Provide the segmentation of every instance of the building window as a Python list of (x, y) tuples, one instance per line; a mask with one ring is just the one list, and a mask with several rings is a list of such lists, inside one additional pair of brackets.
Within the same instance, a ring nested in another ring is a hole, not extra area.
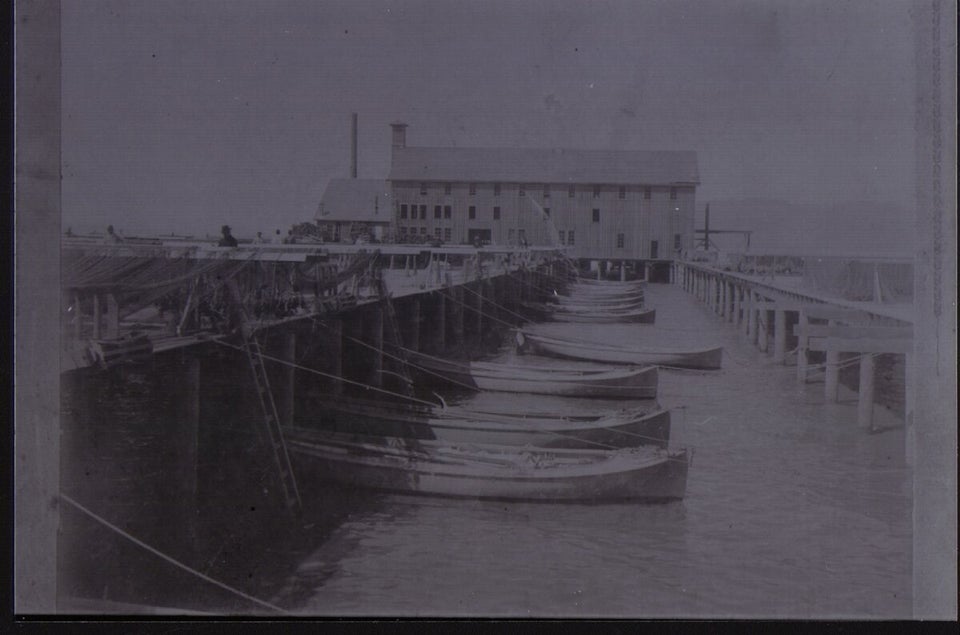
[(518, 185), (518, 196), (522, 197), (525, 196), (525, 187), (523, 184), (519, 184), (521, 185)]
[(682, 245), (681, 240), (682, 240), (681, 235), (682, 234), (675, 234), (674, 237), (674, 249), (676, 250), (680, 250)]
[(450, 183), (446, 183), (445, 185), (444, 183), (444, 194), (446, 195), (450, 195), (452, 191), (452, 187)]
[(525, 234), (525, 229), (519, 229), (518, 232), (518, 239), (521, 243), (525, 243), (526, 239)]
[(568, 190), (568, 198), (574, 198), (576, 194), (576, 189), (575, 185), (569, 185)]
[(434, 229), (434, 232), (435, 238), (439, 240), (441, 237), (441, 228), (438, 227)]
[(618, 198), (621, 199), (625, 199), (626, 197), (626, 187), (624, 186), (620, 186), (618, 190)]
[(420, 233), (421, 235), (425, 235), (427, 234), (427, 230), (426, 227), (420, 227)]
[(493, 186), (493, 192), (494, 196), (500, 196), (501, 192), (501, 184), (496, 182)]
[(406, 204), (401, 204), (400, 207), (400, 217), (401, 219), (405, 219), (407, 218), (408, 208)]
[(545, 207), (544, 209), (543, 207), (544, 213), (548, 218), (550, 215), (551, 211), (549, 207)]
[(624, 246), (624, 234), (622, 233), (618, 233), (617, 236), (616, 243), (616, 247), (619, 248), (623, 248)]
[(558, 232), (560, 245), (564, 245), (565, 243), (565, 231), (563, 230), (559, 230)]
[(440, 205), (436, 205), (434, 208), (434, 218), (436, 219), (440, 219), (441, 217), (441, 213), (442, 209)]
[(446, 205), (443, 209), (444, 217), (446, 219), (451, 219), (452, 217), (452, 209), (450, 205)]
[(470, 183), (469, 186), (469, 195), (471, 195), (471, 196), (476, 194), (476, 184), (474, 183)]
[(650, 187), (646, 187), (645, 186), (643, 195), (644, 199), (651, 199), (652, 193), (652, 188)]
[(420, 186), (420, 195), (426, 195), (427, 193), (427, 183), (421, 183)]
[(512, 242), (514, 238), (514, 229), (510, 228), (509, 230), (508, 228), (508, 242)]
[(650, 244), (650, 259), (658, 259), (658, 241), (653, 240)]
[(402, 226), (399, 228), (401, 237), (406, 237), (407, 235), (407, 228), (406, 226)]
[(427, 206), (425, 205), (420, 205), (419, 208), (419, 213), (420, 219), (426, 219), (427, 210)]
[(501, 209), (498, 205), (493, 208), (493, 219), (496, 220), (500, 220), (501, 216)]
[(672, 200), (676, 200), (677, 198), (677, 189), (673, 187), (671, 188), (670, 189), (670, 199)]
[(546, 184), (543, 187), (543, 198), (549, 198), (550, 196), (550, 186)]
[(599, 198), (601, 193), (601, 186), (599, 185), (594, 185), (593, 188), (593, 197), (595, 198)]
[(476, 207), (474, 206), (469, 206), (468, 211), (468, 217), (471, 221), (472, 220), (476, 218)]
[(600, 209), (596, 208), (595, 207), (592, 211), (592, 221), (596, 223), (600, 223)]
[(450, 242), (452, 237), (452, 232), (451, 228), (447, 227), (448, 228), (444, 228), (444, 241), (446, 242)]
[(568, 234), (568, 236), (567, 245), (572, 246), (576, 245), (575, 244), (575, 232), (574, 230), (570, 230)]

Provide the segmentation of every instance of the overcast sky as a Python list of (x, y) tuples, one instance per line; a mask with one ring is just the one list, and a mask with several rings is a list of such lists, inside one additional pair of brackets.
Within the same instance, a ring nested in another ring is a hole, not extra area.
[(243, 236), (313, 218), (327, 179), (348, 176), (350, 112), (360, 114), (359, 176), (383, 179), (389, 167), (389, 121), (407, 121), (409, 146), (505, 146), (696, 150), (701, 172), (698, 208), (711, 199), (761, 197), (824, 205), (839, 199), (878, 200), (912, 210), (914, 94), (912, 25), (905, 0), (781, 0), (559, 1), (471, 2), (455, 0), (417, 2), (280, 0), (64, 0), (62, 19), (64, 225), (80, 232), (113, 223), (127, 232), (216, 233), (225, 222)]

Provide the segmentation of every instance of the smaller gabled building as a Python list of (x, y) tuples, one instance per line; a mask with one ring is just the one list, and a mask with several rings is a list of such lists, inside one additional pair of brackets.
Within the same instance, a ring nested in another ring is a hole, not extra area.
[(394, 220), (394, 207), (391, 189), (387, 181), (380, 179), (331, 179), (326, 187), (317, 212), (316, 221), (322, 234), (327, 241), (352, 243), (358, 240), (371, 240), (382, 241), (391, 234), (391, 224)]

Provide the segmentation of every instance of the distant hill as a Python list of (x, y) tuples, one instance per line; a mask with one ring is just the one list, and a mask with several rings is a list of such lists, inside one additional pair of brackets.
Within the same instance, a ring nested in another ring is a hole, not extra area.
[[(696, 228), (703, 229), (705, 204), (710, 203), (710, 229), (753, 230), (749, 251), (755, 253), (777, 253), (807, 255), (846, 255), (908, 257), (912, 256), (915, 242), (914, 212), (890, 204), (867, 201), (841, 201), (825, 207), (803, 204), (796, 204), (774, 199), (707, 200), (699, 204), (696, 216)], [(710, 238), (723, 251), (744, 251), (745, 239), (737, 234), (721, 234)]]

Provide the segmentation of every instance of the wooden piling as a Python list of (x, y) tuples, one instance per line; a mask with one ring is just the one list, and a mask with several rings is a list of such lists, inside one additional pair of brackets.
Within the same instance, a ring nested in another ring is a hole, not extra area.
[(807, 381), (807, 368), (808, 364), (807, 355), (807, 337), (804, 333), (807, 322), (805, 313), (802, 309), (798, 314), (798, 328), (797, 365), (797, 382), (805, 384)]
[(786, 311), (782, 309), (774, 309), (774, 362), (780, 364), (784, 364), (786, 359), (786, 341), (787, 343)]
[(757, 314), (758, 310), (756, 293), (752, 290), (748, 290), (749, 301), (748, 306), (747, 334), (749, 342), (753, 344), (757, 342), (758, 333), (757, 324)]
[[(403, 344), (405, 347), (415, 351), (420, 351), (421, 310), (421, 301), (419, 296), (415, 296), (410, 299), (409, 305), (410, 309), (406, 338)], [(441, 319), (437, 321), (442, 325), (443, 321), (441, 314)]]
[(435, 304), (435, 324), (432, 325), (435, 339), (433, 345), (435, 353), (445, 351), (448, 344), (447, 338), (448, 326), (448, 320), (447, 299), (443, 291), (436, 293)]
[(101, 299), (99, 293), (94, 293), (93, 298), (93, 328), (92, 337), (99, 340), (102, 336), (102, 312)]
[(279, 352), (279, 357), (285, 362), (279, 370), (280, 374), (280, 385), (276, 387), (278, 416), (282, 425), (293, 425), (295, 413), (295, 395), (296, 369), (293, 365), (296, 361), (296, 332), (280, 333)]
[[(839, 351), (831, 350), (826, 351), (825, 370), (825, 399), (829, 402), (836, 402), (838, 399), (839, 375), (839, 365), (840, 355)], [(829, 320), (827, 325), (834, 325), (837, 323), (833, 320)]]
[(871, 353), (862, 353), (860, 359), (858, 406), (857, 411), (858, 424), (861, 429), (868, 430), (873, 428), (874, 393), (875, 379), (875, 355)]

